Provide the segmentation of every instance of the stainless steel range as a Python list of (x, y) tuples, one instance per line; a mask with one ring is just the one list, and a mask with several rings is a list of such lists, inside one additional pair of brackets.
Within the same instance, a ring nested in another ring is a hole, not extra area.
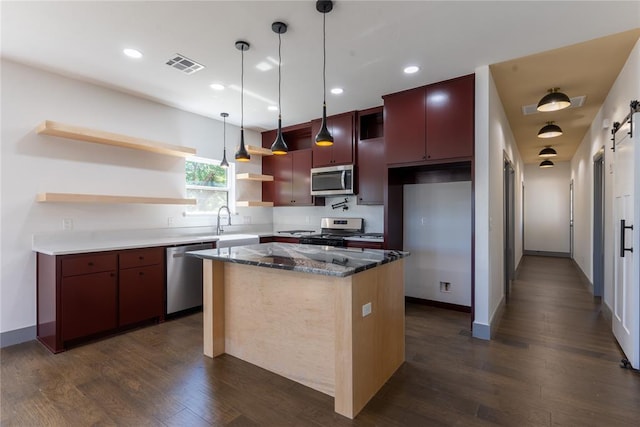
[(321, 233), (300, 237), (300, 244), (310, 244), (342, 247), (346, 246), (346, 238), (354, 237), (371, 238), (382, 238), (382, 234), (378, 233), (364, 233), (364, 218), (321, 218)]

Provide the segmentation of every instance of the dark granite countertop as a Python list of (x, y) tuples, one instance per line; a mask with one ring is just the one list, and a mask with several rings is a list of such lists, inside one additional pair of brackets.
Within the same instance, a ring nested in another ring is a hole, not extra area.
[(346, 248), (326, 246), (282, 243), (266, 243), (264, 244), (252, 245), (187, 252), (188, 256), (214, 260), (310, 273), (343, 277), (355, 274), (362, 271), (409, 256), (409, 252), (354, 248)]

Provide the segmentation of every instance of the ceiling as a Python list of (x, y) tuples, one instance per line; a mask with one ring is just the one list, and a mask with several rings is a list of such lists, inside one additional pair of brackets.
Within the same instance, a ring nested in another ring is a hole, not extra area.
[[(328, 115), (382, 105), (382, 95), (471, 73), (479, 66), (491, 65), (498, 90), (525, 162), (533, 162), (542, 144), (535, 134), (548, 118), (539, 114), (524, 118), (517, 113), (520, 106), (537, 102), (549, 87), (558, 86), (571, 96), (588, 95), (585, 107), (555, 114), (549, 113), (566, 132), (552, 143), (559, 148), (559, 160), (569, 160), (637, 38), (640, 25), (640, 2), (634, 1), (493, 1), (344, 1), (335, 2), (333, 11), (326, 16), (327, 38), (327, 89), (337, 86), (344, 88), (343, 95), (327, 94)], [(322, 15), (316, 11), (314, 1), (263, 1), (148, 1), (98, 2), (84, 1), (1, 1), (1, 53), (4, 58), (106, 86), (219, 120), (221, 112), (229, 112), (228, 122), (240, 125), (240, 52), (235, 47), (235, 40), (247, 40), (252, 46), (245, 54), (245, 127), (259, 131), (276, 127), (277, 113), (266, 108), (277, 104), (277, 66), (263, 72), (255, 67), (260, 63), (277, 64), (278, 40), (270, 25), (277, 19), (290, 25), (282, 39), (282, 115), (284, 126), (308, 121), (321, 115), (322, 85)], [(207, 67), (189, 76), (164, 64), (177, 52)], [(145, 56), (134, 60), (121, 54), (124, 48), (137, 48)], [(402, 71), (406, 65), (419, 65), (420, 72), (406, 76)], [(226, 89), (217, 92), (208, 85), (220, 82)], [(601, 40), (593, 40), (623, 32), (628, 33)]]

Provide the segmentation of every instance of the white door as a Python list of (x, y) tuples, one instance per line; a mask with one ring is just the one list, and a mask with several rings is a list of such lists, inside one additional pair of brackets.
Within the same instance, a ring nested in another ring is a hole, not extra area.
[(614, 282), (613, 305), (613, 332), (628, 360), (635, 369), (640, 368), (640, 276), (639, 272), (638, 239), (640, 224), (638, 218), (640, 209), (635, 205), (639, 202), (638, 192), (639, 188), (638, 181), (640, 174), (640, 148), (634, 147), (639, 139), (636, 133), (640, 128), (636, 124), (640, 118), (640, 114), (635, 114), (633, 122), (633, 139), (628, 135), (629, 124), (619, 130), (616, 134), (616, 144), (614, 156), (614, 207), (613, 212), (615, 228), (614, 249)]

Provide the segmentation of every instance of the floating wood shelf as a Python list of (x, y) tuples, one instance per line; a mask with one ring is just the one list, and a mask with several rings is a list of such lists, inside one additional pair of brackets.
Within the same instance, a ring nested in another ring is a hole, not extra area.
[(272, 151), (269, 149), (261, 147), (247, 145), (246, 148), (247, 152), (251, 155), (264, 156), (268, 156), (273, 155)]
[(237, 201), (236, 204), (237, 207), (273, 207), (273, 202), (257, 201)]
[(179, 205), (196, 205), (196, 199), (176, 198), (147, 197), (129, 196), (102, 195), (90, 194), (56, 193), (39, 193), (36, 197), (36, 202), (63, 203), (94, 203), (117, 204), (156, 204)]
[(196, 152), (194, 148), (172, 145), (159, 142), (91, 129), (46, 120), (39, 125), (36, 129), (36, 133), (47, 135), (71, 139), (86, 142), (96, 143), (127, 148), (151, 152), (165, 155), (181, 157), (195, 156)]
[(273, 181), (274, 177), (270, 175), (266, 175), (249, 173), (241, 173), (236, 175), (236, 179), (239, 180), (261, 181)]

